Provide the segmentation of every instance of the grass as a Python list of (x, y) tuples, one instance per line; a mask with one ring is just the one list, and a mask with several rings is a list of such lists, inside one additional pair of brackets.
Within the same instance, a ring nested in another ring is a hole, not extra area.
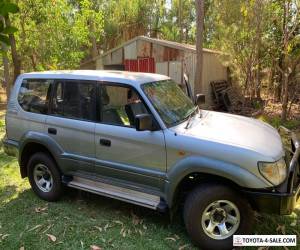
[[(30, 189), (27, 179), (21, 179), (16, 159), (5, 155), (1, 148), (0, 153), (0, 249), (44, 249), (91, 249), (92, 244), (105, 249), (195, 249), (190, 242), (184, 228), (181, 218), (179, 214), (171, 224), (167, 215), (160, 214), (154, 211), (115, 200), (82, 192), (75, 190), (67, 189), (65, 194), (61, 201), (54, 203), (48, 203), (37, 198)], [(257, 214), (255, 227), (253, 231), (254, 234), (299, 234), (300, 228), (300, 206), (296, 210), (291, 216), (281, 216)], [(0, 121), (0, 134), (4, 135), (4, 122)], [(57, 240), (51, 241), (48, 235), (54, 235)]]

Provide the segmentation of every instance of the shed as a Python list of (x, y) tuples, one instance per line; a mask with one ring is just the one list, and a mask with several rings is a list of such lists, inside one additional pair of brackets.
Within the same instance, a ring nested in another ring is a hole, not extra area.
[[(180, 84), (184, 84), (184, 79), (183, 75), (187, 74), (193, 93), (195, 82), (194, 80), (196, 67), (196, 47), (193, 45), (183, 44), (175, 42), (142, 36), (138, 36), (94, 58), (84, 62), (80, 65), (82, 69), (107, 69), (146, 72), (156, 73), (170, 76), (175, 81)], [(222, 64), (220, 58), (221, 52), (208, 49), (203, 49), (203, 81), (202, 91), (206, 96), (206, 101), (208, 105), (212, 104), (212, 93), (210, 83), (214, 81), (228, 80), (228, 68)]]

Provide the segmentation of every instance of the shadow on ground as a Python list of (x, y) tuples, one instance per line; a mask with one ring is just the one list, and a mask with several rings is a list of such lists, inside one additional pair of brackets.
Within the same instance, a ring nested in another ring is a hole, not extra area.
[[(85, 192), (67, 188), (63, 197), (60, 201), (52, 203), (48, 203), (37, 198), (28, 187), (20, 192), (19, 187), (15, 186), (7, 186), (0, 189), (0, 240), (2, 235), (8, 234), (9, 235), (0, 241), (0, 248), (7, 249), (18, 249), (23, 245), (28, 247), (28, 249), (52, 249), (55, 245), (55, 249), (89, 249), (89, 246), (95, 244), (107, 249), (140, 249), (144, 248), (149, 249), (177, 249), (185, 245), (184, 249), (194, 249), (185, 232), (180, 215), (171, 223), (168, 214), (162, 214), (152, 210), (112, 199), (92, 194)], [(47, 233), (57, 236), (57, 242), (52, 242), (48, 240)], [(10, 197), (15, 194), (13, 198)]]
[[(145, 208), (85, 192), (67, 188), (63, 197), (59, 202), (48, 203), (37, 198), (29, 188), (19, 192), (19, 187), (13, 185), (0, 189), (1, 198), (18, 192), (18, 195), (1, 206), (0, 211), (0, 235), (9, 234), (0, 244), (4, 249), (18, 249), (21, 245), (30, 246), (30, 249), (89, 249), (89, 246), (95, 244), (107, 249), (178, 249), (184, 245), (184, 249), (194, 249), (186, 234), (181, 217), (179, 213), (171, 223), (167, 214), (161, 214), (155, 211)], [(292, 216), (281, 216), (257, 214), (255, 227), (253, 233), (258, 234), (299, 234), (300, 211), (298, 208)], [(57, 242), (52, 242), (47, 239), (47, 233), (57, 236)]]

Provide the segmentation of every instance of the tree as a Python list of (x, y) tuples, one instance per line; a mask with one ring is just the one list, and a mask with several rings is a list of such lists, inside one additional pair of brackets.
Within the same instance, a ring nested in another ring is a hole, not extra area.
[(197, 25), (196, 40), (196, 44), (197, 58), (195, 75), (194, 92), (196, 94), (201, 93), (202, 89), (202, 81), (203, 61), (203, 38), (204, 18), (204, 0), (196, 0), (195, 2), (196, 6), (197, 20), (196, 18)]
[[(92, 45), (92, 38), (91, 33), (99, 41), (101, 32), (103, 31), (103, 16), (101, 11), (93, 9), (92, 1), (86, 0), (78, 1), (74, 4), (68, 1), (62, 0), (51, 1), (43, 0), (24, 0), (19, 2), (20, 12), (12, 19), (12, 23), (20, 29), (16, 36), (17, 49), (21, 55), (22, 67), (23, 71), (31, 71), (78, 68), (82, 59), (88, 54), (88, 50)], [(96, 31), (91, 31), (92, 24), (96, 27)]]
[(14, 27), (10, 25), (5, 24), (5, 18), (7, 18), (8, 17), (10, 13), (17, 13), (18, 11), (19, 10), (17, 5), (8, 1), (4, 0), (0, 0), (0, 42), (5, 44), (8, 45), (9, 45), (10, 41), (9, 40), (9, 35), (12, 34), (18, 30)]
[(78, 25), (80, 23), (79, 28), (80, 26), (81, 31), (84, 30), (87, 35), (86, 34), (86, 38), (89, 40), (90, 48), (90, 54), (92, 58), (95, 58), (99, 53), (98, 49), (97, 44), (101, 39), (101, 37), (103, 34), (103, 27), (104, 23), (103, 14), (101, 10), (101, 6), (95, 1), (87, 0), (81, 0), (78, 7), (79, 11), (76, 16), (76, 21)]
[(168, 11), (166, 11), (165, 20), (162, 25), (161, 31), (161, 36), (163, 39), (186, 43), (190, 43), (195, 44), (195, 25), (196, 21), (195, 0), (184, 0), (186, 1), (178, 0), (174, 0)]
[(20, 73), (20, 63), (18, 55), (16, 51), (16, 45), (15, 41), (14, 34), (17, 30), (15, 27), (10, 24), (9, 14), (16, 14), (19, 10), (17, 5), (9, 1), (1, 0), (0, 3), (0, 51), (2, 55), (3, 60), (4, 72), (4, 85), (6, 89), (7, 98), (10, 94), (10, 90), (9, 67), (9, 62), (7, 54), (8, 45), (11, 45), (12, 56), (14, 65), (14, 80)]
[(300, 41), (300, 36), (298, 32), (296, 34), (295, 30), (300, 30), (300, 20), (299, 11), (298, 1), (287, 0), (282, 2), (283, 14), (283, 21), (282, 32), (283, 36), (282, 41), (282, 53), (283, 57), (281, 69), (278, 65), (280, 71), (282, 75), (282, 111), (281, 118), (283, 122), (287, 119), (287, 115), (289, 98), (289, 93), (290, 83), (289, 85), (290, 76), (294, 71), (296, 67), (300, 62), (300, 47), (299, 49)]

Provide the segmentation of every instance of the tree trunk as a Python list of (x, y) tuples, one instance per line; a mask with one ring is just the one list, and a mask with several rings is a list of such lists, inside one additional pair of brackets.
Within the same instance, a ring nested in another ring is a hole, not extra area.
[(282, 106), (282, 110), (281, 119), (283, 122), (286, 121), (287, 117), (288, 98), (288, 84), (289, 76), (288, 72), (285, 72), (283, 76), (283, 89)]
[(256, 98), (261, 99), (261, 66), (259, 62), (258, 64), (258, 68), (256, 72)]
[(35, 53), (32, 53), (30, 56), (32, 67), (34, 71), (37, 71), (37, 66), (36, 57)]
[(95, 34), (95, 26), (93, 20), (90, 20), (89, 23), (89, 29), (90, 41), (92, 46), (91, 47), (91, 55), (92, 59), (96, 59), (94, 58), (98, 56), (98, 54), (97, 43), (96, 38), (94, 34)]
[[(283, 77), (281, 73), (277, 71), (278, 79), (278, 83), (275, 87), (275, 91), (274, 89), (275, 95), (275, 101), (279, 102), (281, 101), (282, 91), (282, 87)], [(283, 56), (284, 58), (283, 52), (280, 57), (282, 57), (279, 60), (279, 68), (282, 69), (283, 67)]]
[(9, 72), (9, 61), (7, 55), (7, 47), (3, 42), (2, 45), (2, 56), (3, 60), (4, 74), (4, 86), (6, 90), (6, 93), (7, 101), (10, 95), (10, 89)]
[[(11, 48), (12, 60), (14, 68), (14, 76), (13, 81), (15, 81), (19, 74), (20, 75), (21, 73), (21, 61), (19, 56), (17, 52), (16, 45), (16, 41), (14, 35), (15, 34), (9, 34), (10, 46)], [(7, 27), (12, 25), (11, 24), (11, 23), (8, 15), (7, 17), (6, 15), (5, 20), (5, 24)]]
[(179, 14), (178, 12), (179, 17), (178, 18), (179, 22), (180, 34), (180, 41), (178, 42), (182, 43), (183, 39), (183, 33), (182, 18), (182, 0), (179, 0), (179, 6), (178, 10)]
[(270, 68), (268, 83), (268, 96), (271, 96), (272, 95), (272, 91), (274, 86), (274, 81), (273, 83), (274, 79), (275, 69), (274, 61), (272, 61), (271, 70)]
[(283, 56), (282, 65), (283, 63), (282, 72), (282, 107), (281, 122), (285, 122), (287, 118), (288, 99), (289, 91), (289, 81), (290, 69), (288, 63), (288, 49), (289, 33), (287, 21), (286, 21), (289, 15), (289, 13), (290, 3), (285, 1), (283, 3), (284, 12), (283, 33), (283, 44), (282, 48), (283, 48), (282, 52)]
[(196, 49), (197, 53), (196, 58), (197, 56), (196, 69), (195, 74), (194, 91), (194, 95), (201, 93), (202, 89), (202, 81), (203, 61), (203, 38), (204, 18), (204, 0), (195, 0), (196, 10), (197, 19), (196, 20), (197, 27), (196, 34)]

